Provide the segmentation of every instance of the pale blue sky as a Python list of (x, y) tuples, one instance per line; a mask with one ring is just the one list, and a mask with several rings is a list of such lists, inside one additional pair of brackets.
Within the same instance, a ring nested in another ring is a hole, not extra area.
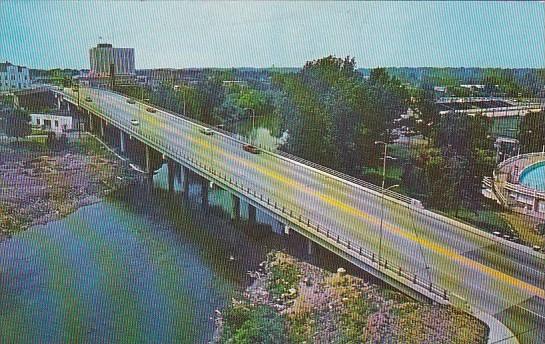
[(447, 3), (341, 2), (154, 2), (8, 2), (0, 0), (0, 59), (36, 68), (68, 67), (73, 68), (89, 68), (88, 49), (99, 41), (99, 36), (118, 47), (135, 47), (136, 68), (173, 67), (237, 67), (302, 66), (305, 61), (333, 54), (339, 56), (354, 55), (360, 67), (392, 66), (446, 66), (545, 67), (545, 4), (541, 2), (522, 3), (510, 2), (453, 2)]

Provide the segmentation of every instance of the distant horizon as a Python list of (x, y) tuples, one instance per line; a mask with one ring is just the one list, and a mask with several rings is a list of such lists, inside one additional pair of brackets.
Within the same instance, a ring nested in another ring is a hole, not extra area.
[(515, 69), (526, 68), (545, 68), (545, 4), (540, 2), (284, 2), (40, 2), (0, 2), (0, 47), (0, 60), (35, 69), (89, 69), (89, 49), (99, 43), (108, 42), (117, 47), (131, 47), (135, 49), (136, 69), (241, 68), (301, 68), (305, 62), (330, 55), (355, 57), (359, 68), (497, 68)]

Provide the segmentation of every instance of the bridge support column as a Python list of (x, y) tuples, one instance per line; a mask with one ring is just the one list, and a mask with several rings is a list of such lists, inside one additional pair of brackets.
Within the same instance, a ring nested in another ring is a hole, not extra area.
[(209, 181), (206, 179), (205, 178), (201, 178), (201, 203), (204, 208), (208, 207), (208, 199), (209, 185)]
[(237, 222), (240, 221), (240, 198), (233, 194), (232, 193), (233, 209), (233, 215), (232, 219)]
[(256, 207), (250, 204), (248, 204), (248, 220), (251, 225), (252, 225), (256, 223)]
[(183, 171), (183, 193), (186, 198), (189, 194), (189, 177), (190, 171), (188, 167), (184, 166), (182, 167)]
[(306, 240), (307, 242), (307, 252), (308, 256), (312, 256), (314, 251), (314, 245), (313, 241), (307, 238)]
[(104, 124), (104, 120), (100, 119), (99, 118), (100, 124), (100, 129), (101, 137), (104, 138), (105, 136)]
[(170, 191), (174, 191), (174, 182), (175, 176), (176, 162), (169, 158), (167, 158), (167, 162), (168, 180), (168, 190)]
[(93, 115), (89, 113), (88, 115), (89, 117), (89, 131), (92, 133), (94, 130), (94, 126)]
[(125, 134), (123, 131), (124, 130), (119, 129), (120, 133), (120, 151), (123, 153), (125, 153), (126, 149)]
[(145, 171), (148, 175), (152, 175), (153, 171), (151, 169), (151, 156), (150, 147), (147, 145), (145, 145)]

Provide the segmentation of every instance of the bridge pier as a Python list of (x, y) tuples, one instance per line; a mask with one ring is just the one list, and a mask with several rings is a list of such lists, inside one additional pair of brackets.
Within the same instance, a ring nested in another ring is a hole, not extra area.
[(169, 158), (167, 158), (167, 162), (168, 182), (168, 190), (172, 192), (173, 190), (174, 192), (174, 184), (175, 176), (176, 162)]
[(233, 214), (232, 219), (237, 222), (240, 221), (240, 198), (237, 196), (233, 194), (232, 193), (233, 209)]
[(145, 145), (145, 172), (150, 175), (152, 175), (153, 171), (151, 169), (151, 156), (150, 147), (147, 145)]
[(94, 131), (94, 127), (93, 116), (92, 114), (88, 113), (89, 119), (89, 131), (92, 133)]
[(184, 166), (182, 167), (183, 171), (183, 188), (182, 186), (184, 196), (187, 197), (188, 197), (189, 193), (189, 177), (190, 171), (188, 167)]
[(125, 134), (123, 131), (124, 130), (119, 129), (120, 135), (120, 151), (123, 153), (125, 153), (126, 149)]
[(207, 208), (209, 204), (208, 203), (209, 183), (209, 181), (205, 178), (201, 178), (201, 203), (204, 208)]
[(256, 207), (251, 204), (248, 204), (248, 220), (250, 224), (251, 225), (252, 225), (256, 223)]
[(312, 256), (314, 251), (314, 244), (312, 240), (307, 238), (306, 240), (307, 242), (307, 254), (308, 256)]
[(104, 120), (100, 119), (99, 118), (100, 124), (100, 129), (101, 137), (104, 138), (105, 136)]

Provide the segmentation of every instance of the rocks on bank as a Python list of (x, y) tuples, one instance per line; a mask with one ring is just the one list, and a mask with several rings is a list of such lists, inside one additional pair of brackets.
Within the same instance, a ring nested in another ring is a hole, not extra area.
[(217, 331), (214, 339), (216, 343), (406, 343), (486, 343), (488, 329), (482, 322), (454, 308), (420, 302), (387, 288), (344, 273), (342, 268), (335, 274), (296, 259), (282, 252), (272, 252), (259, 270), (252, 273), (255, 280), (245, 291), (241, 300), (233, 300), (231, 305), (216, 314)]
[(97, 202), (107, 193), (124, 185), (134, 178), (134, 173), (105, 149), (93, 137), (86, 137), (70, 143), (66, 148), (59, 150), (51, 150), (43, 143), (30, 140), (19, 142), (4, 143), (0, 145), (0, 240), (27, 227), (57, 219), (70, 213), (82, 206)]

